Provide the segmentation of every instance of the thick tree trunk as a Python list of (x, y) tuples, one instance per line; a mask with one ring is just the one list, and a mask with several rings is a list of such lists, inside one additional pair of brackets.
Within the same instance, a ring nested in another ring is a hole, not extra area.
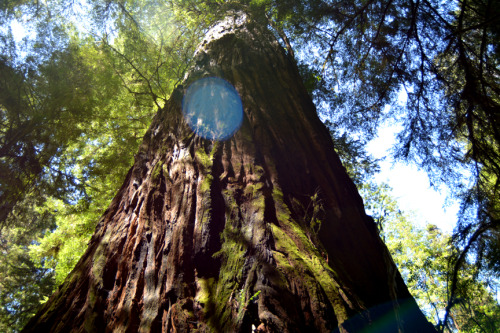
[(24, 332), (191, 332), (249, 332), (253, 330), (269, 332), (356, 332), (368, 327), (377, 332), (433, 332), (433, 327), (426, 320), (410, 295), (376, 229), (374, 222), (365, 214), (361, 198), (334, 151), (329, 133), (317, 117), (313, 103), (302, 84), (296, 68), (270, 33), (241, 16), (236, 19), (229, 17), (210, 31), (197, 53), (197, 64), (184, 80), (186, 87), (196, 79), (209, 76), (221, 77), (233, 84), (241, 96), (244, 108), (244, 118), (241, 127), (230, 139), (220, 142), (206, 140), (194, 134), (186, 124), (181, 112), (184, 87), (178, 87), (165, 107), (155, 117), (123, 186), (101, 219), (87, 251), (66, 281), (25, 328)]

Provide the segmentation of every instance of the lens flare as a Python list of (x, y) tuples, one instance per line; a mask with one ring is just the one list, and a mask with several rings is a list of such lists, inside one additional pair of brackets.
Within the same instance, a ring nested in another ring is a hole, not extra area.
[(188, 87), (183, 99), (183, 114), (186, 121), (192, 130), (198, 135), (207, 139), (214, 140), (225, 140), (231, 137), (239, 128), (243, 119), (243, 108), (241, 100), (238, 93), (232, 85), (223, 79), (214, 77), (210, 77), (197, 80)]
[[(394, 304), (390, 302), (370, 308), (369, 312), (361, 313), (354, 316), (342, 323), (343, 328), (349, 332), (370, 333), (375, 333), (398, 332), (399, 330), (394, 311)], [(397, 299), (398, 309), (398, 313), (399, 321), (405, 324), (405, 326), (414, 328), (414, 332), (428, 332), (429, 328), (426, 324), (422, 323), (421, 313), (412, 299)], [(366, 318), (371, 318), (371, 325), (366, 327)], [(336, 328), (332, 333), (340, 333), (340, 329)]]

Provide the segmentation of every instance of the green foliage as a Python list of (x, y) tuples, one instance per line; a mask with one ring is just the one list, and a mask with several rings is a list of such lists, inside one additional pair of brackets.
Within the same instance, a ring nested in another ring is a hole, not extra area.
[(59, 286), (74, 267), (81, 256), (86, 249), (88, 241), (94, 230), (97, 219), (98, 220), (100, 211), (93, 210), (86, 207), (79, 212), (78, 208), (68, 206), (60, 201), (50, 200), (45, 204), (51, 211), (58, 211), (55, 215), (56, 228), (52, 231), (46, 233), (39, 238), (37, 243), (29, 246), (29, 253), (31, 258), (37, 263), (40, 268), (50, 269), (54, 272), (55, 286)]
[[(40, 209), (27, 209), (22, 211), (16, 208), (15, 213), (23, 223), (22, 227), (12, 228), (0, 228), (0, 332), (16, 332), (20, 330), (31, 316), (35, 313), (52, 292), (54, 287), (54, 275), (51, 269), (39, 267), (30, 257), (28, 248), (33, 238), (41, 235), (44, 229), (53, 227), (53, 221), (48, 213)], [(25, 197), (22, 206), (26, 207), (37, 204), (35, 198)]]
[(38, 267), (30, 258), (27, 252), (23, 246), (13, 243), (17, 241), (18, 233), (23, 231), (16, 229), (12, 229), (7, 233), (2, 235), (1, 241), (2, 243), (1, 263), (0, 284), (0, 330), (3, 332), (16, 332), (20, 330), (31, 316), (33, 316), (43, 302), (52, 293), (54, 284), (53, 275), (49, 269)]
[(340, 133), (338, 126), (327, 120), (325, 123), (329, 130), (333, 140), (336, 153), (337, 153), (350, 177), (359, 188), (365, 184), (371, 182), (371, 178), (379, 171), (378, 160), (375, 159), (365, 150), (366, 140), (355, 138), (346, 132)]
[(497, 280), (482, 273), (468, 260), (459, 272), (457, 288), (447, 322), (443, 323), (446, 310), (450, 296), (450, 283), (453, 273), (453, 259), (457, 254), (458, 250), (451, 241), (451, 236), (442, 233), (437, 227), (428, 224), (426, 228), (416, 226), (411, 220), (411, 216), (400, 211), (387, 185), (379, 186), (365, 186), (361, 191), (366, 203), (367, 210), (373, 215), (383, 238), (410, 291), (430, 321), (437, 326), (441, 325), (446, 331), (473, 332), (492, 332), (496, 330), (496, 326), (500, 319), (500, 305), (495, 297), (499, 284)]
[(61, 152), (61, 148), (80, 135), (81, 131), (76, 125), (84, 121), (85, 117), (90, 115), (90, 110), (85, 108), (88, 104), (81, 104), (88, 98), (87, 94), (91, 79), (89, 73), (78, 75), (79, 60), (73, 47), (69, 46), (51, 57), (47, 62), (39, 64), (37, 71), (28, 70), (24, 72), (13, 68), (5, 62), (0, 64), (0, 116), (1, 120), (0, 137), (1, 146), (0, 157), (0, 198), (3, 203), (0, 215), (0, 221), (5, 222), (7, 216), (18, 201), (22, 199), (24, 193), (31, 191), (46, 192), (59, 197), (65, 197), (64, 189), (76, 186), (73, 178), (62, 169), (55, 172)]
[[(193, 53), (200, 31), (185, 23), (193, 19), (178, 12), (171, 13), (172, 3), (168, 7), (150, 2), (112, 2), (104, 4), (98, 1), (89, 3), (93, 16), (86, 14), (87, 23), (101, 29), (86, 33), (84, 25), (75, 18), (76, 4), (70, 7), (55, 0), (35, 10), (32, 3), (9, 3), (2, 15), (6, 18), (3, 26), (8, 32), (12, 23), (24, 21), (31, 32), (20, 44), (11, 33), (3, 34), (1, 41), (5, 56), (0, 58), (0, 197), (1, 203), (0, 222), (4, 223), (8, 215), (26, 193), (36, 191), (40, 195), (51, 196), (68, 201), (74, 201), (87, 194), (86, 182), (98, 173), (107, 173), (112, 162), (118, 160), (121, 167), (130, 161), (131, 156), (157, 108), (167, 99), (176, 84), (180, 81)], [(82, 158), (90, 155), (83, 150), (97, 151), (98, 157)]]

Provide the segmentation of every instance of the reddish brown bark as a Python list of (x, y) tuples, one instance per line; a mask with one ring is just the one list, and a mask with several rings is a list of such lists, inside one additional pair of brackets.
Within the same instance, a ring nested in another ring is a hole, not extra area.
[(119, 192), (101, 219), (87, 251), (66, 281), (25, 328), (24, 332), (192, 332), (249, 332), (253, 329), (266, 332), (356, 332), (363, 328), (379, 329), (383, 332), (402, 330), (409, 332), (434, 331), (414, 302), (378, 234), (374, 222), (365, 214), (361, 198), (334, 151), (329, 133), (317, 117), (314, 106), (303, 85), (296, 69), (271, 34), (249, 21), (239, 25), (230, 19), (213, 29), (198, 52), (196, 65), (186, 78), (185, 87), (199, 77), (218, 76), (230, 81), (240, 94), (244, 107), (244, 122), (233, 137), (223, 142), (208, 141), (193, 134), (182, 117), (181, 104), (184, 88), (178, 87), (165, 107), (157, 114), (136, 156), (136, 160)]

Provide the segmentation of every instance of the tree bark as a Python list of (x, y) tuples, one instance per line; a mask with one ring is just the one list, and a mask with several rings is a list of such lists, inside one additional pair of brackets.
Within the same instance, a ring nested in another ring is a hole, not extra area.
[(244, 108), (244, 120), (239, 130), (228, 140), (219, 142), (202, 139), (190, 130), (182, 116), (182, 99), (185, 89), (179, 85), (163, 109), (155, 116), (123, 185), (100, 221), (84, 255), (66, 281), (25, 328), (24, 332), (249, 332), (356, 332), (369, 328), (383, 332), (434, 332), (409, 293), (370, 217), (365, 214), (362, 200), (335, 152), (329, 133), (317, 116), (315, 108), (302, 83), (296, 67), (271, 34), (242, 14), (229, 16), (210, 30), (197, 52), (195, 65), (185, 78), (185, 87), (198, 78), (214, 76), (223, 78), (232, 84), (240, 94)]

